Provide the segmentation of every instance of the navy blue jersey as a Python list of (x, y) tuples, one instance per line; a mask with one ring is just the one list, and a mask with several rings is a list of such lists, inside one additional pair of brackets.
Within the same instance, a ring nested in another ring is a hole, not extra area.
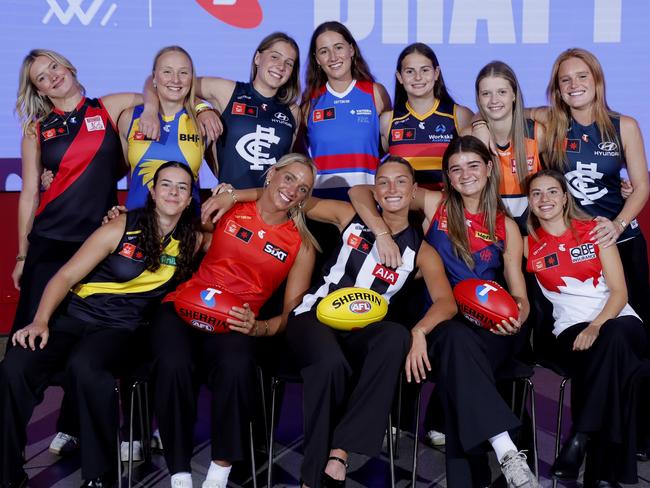
[[(595, 122), (587, 126), (582, 126), (572, 118), (565, 143), (565, 150), (568, 162), (568, 167), (565, 174), (570, 190), (576, 201), (584, 211), (593, 216), (603, 216), (613, 220), (620, 212), (624, 205), (624, 200), (621, 194), (620, 185), (620, 171), (625, 162), (625, 157), (621, 146), (620, 123), (620, 117), (611, 117), (616, 131), (617, 141), (604, 141)], [(619, 242), (640, 235), (640, 229), (635, 218), (619, 238)]]
[(280, 103), (274, 98), (264, 97), (254, 89), (251, 83), (237, 82), (232, 96), (222, 115), (224, 131), (217, 141), (218, 177), (220, 182), (228, 183), (237, 188), (263, 187), (265, 171), (285, 154), (290, 153), (296, 122), (291, 112), (289, 105)]

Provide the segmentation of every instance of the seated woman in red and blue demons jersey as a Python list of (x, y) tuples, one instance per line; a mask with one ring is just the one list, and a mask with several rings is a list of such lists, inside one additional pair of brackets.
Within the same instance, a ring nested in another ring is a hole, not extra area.
[(109, 486), (115, 477), (114, 449), (118, 423), (115, 377), (128, 354), (135, 330), (149, 322), (152, 310), (175, 284), (191, 274), (193, 256), (200, 240), (195, 228), (192, 195), (193, 178), (190, 169), (181, 162), (169, 162), (160, 166), (154, 176), (154, 183), (145, 207), (120, 216), (91, 234), (79, 250), (55, 275), (47, 285), (32, 323), (16, 332), (11, 339), (13, 344), (0, 366), (0, 417), (3, 427), (0, 431), (0, 486), (20, 486), (27, 478), (22, 468), (27, 426), (34, 408), (40, 401), (51, 376), (58, 371), (64, 370), (66, 397), (77, 412), (80, 431), (82, 475), (87, 481), (83, 486)]
[[(425, 240), (433, 246), (440, 256), (452, 286), (467, 278), (496, 279), (502, 267), (507, 286), (520, 308), (519, 318), (503, 322), (494, 333), (471, 324), (462, 319), (423, 329), (419, 323), (412, 330), (412, 346), (407, 361), (407, 378), (410, 362), (417, 361), (425, 364), (414, 377), (418, 383), (430, 372), (442, 405), (444, 422), (437, 428), (446, 434), (447, 485), (457, 487), (485, 486), (491, 482), (485, 469), (477, 469), (476, 463), (485, 463), (483, 453), (475, 451), (483, 442), (490, 441), (510, 487), (535, 487), (539, 485), (507, 432), (520, 424), (495, 387), (494, 374), (511, 361), (515, 351), (517, 333), (527, 317), (529, 308), (521, 266), (522, 240), (516, 223), (508, 216), (498, 193), (498, 182), (489, 151), (481, 141), (469, 135), (453, 139), (443, 156), (443, 174), (445, 194), (419, 189), (416, 195), (414, 207), (425, 210)], [(351, 200), (375, 235), (385, 235), (387, 228), (370, 198), (368, 188), (358, 187), (350, 190)]]
[(637, 466), (635, 456), (635, 377), (644, 371), (648, 374), (650, 363), (643, 358), (646, 339), (643, 324), (629, 304), (623, 269), (617, 246), (603, 246), (595, 242), (593, 231), (599, 222), (580, 211), (569, 192), (564, 174), (553, 170), (542, 170), (528, 180), (529, 218), (529, 235), (525, 244), (525, 253), (528, 257), (527, 270), (535, 274), (543, 292), (553, 306), (554, 357), (569, 371), (572, 380), (571, 401), (574, 434), (565, 444), (553, 467), (553, 473), (560, 478), (576, 478), (586, 450), (587, 458), (584, 480), (584, 487), (619, 486), (618, 483), (637, 483)]

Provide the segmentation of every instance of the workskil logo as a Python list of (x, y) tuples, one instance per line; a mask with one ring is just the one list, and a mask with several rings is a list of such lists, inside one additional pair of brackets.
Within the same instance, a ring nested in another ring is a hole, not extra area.
[(196, 0), (198, 4), (212, 16), (230, 25), (235, 27), (251, 29), (259, 26), (263, 19), (263, 12), (258, 0)]
[(109, 1), (107, 9), (100, 8), (104, 5), (105, 0), (93, 0), (90, 4), (86, 3), (86, 8), (81, 7), (84, 0), (64, 0), (68, 3), (62, 7), (59, 1), (63, 4), (63, 0), (45, 0), (50, 7), (41, 21), (47, 25), (54, 16), (64, 25), (68, 25), (75, 17), (84, 26), (90, 25), (97, 15), (101, 15), (101, 19), (99, 22), (102, 27), (107, 25), (108, 22), (117, 8), (117, 4)]

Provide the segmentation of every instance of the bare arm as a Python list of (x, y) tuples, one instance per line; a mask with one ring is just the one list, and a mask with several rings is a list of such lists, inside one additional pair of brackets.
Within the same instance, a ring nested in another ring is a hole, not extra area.
[(305, 209), (305, 213), (310, 219), (325, 223), (336, 225), (341, 232), (352, 219), (355, 214), (354, 208), (350, 203), (342, 201), (329, 199), (323, 199), (312, 197), (306, 202)]
[(216, 77), (199, 77), (197, 81), (197, 96), (210, 102), (219, 112), (223, 113), (234, 91), (236, 83), (234, 81)]
[(384, 152), (387, 152), (389, 147), (390, 129), (392, 119), (393, 115), (393, 111), (386, 111), (380, 115), (380, 127), (381, 145)]
[(118, 121), (121, 114), (126, 109), (131, 108), (143, 103), (143, 95), (138, 93), (117, 93), (104, 96), (101, 100), (108, 112), (114, 124)]
[(458, 129), (461, 130), (469, 126), (471, 127), (472, 119), (473, 121), (474, 113), (467, 106), (457, 105), (456, 110), (456, 116), (458, 125)]
[(378, 83), (373, 83), (373, 90), (375, 105), (377, 112), (380, 116), (385, 112), (391, 110), (392, 106), (390, 98), (385, 88), (382, 84)]
[(549, 106), (540, 106), (542, 107), (526, 108), (524, 111), (524, 116), (527, 118), (532, 119), (546, 126), (548, 124), (549, 112)]
[(529, 313), (529, 303), (527, 297), (525, 281), (521, 268), (522, 264), (523, 248), (523, 241), (517, 225), (512, 219), (506, 217), (506, 246), (503, 254), (504, 264), (504, 275), (510, 293), (518, 304), (519, 310), (519, 316), (517, 321), (510, 321), (516, 330), (506, 330), (510, 333), (516, 333), (521, 325), (526, 321)]

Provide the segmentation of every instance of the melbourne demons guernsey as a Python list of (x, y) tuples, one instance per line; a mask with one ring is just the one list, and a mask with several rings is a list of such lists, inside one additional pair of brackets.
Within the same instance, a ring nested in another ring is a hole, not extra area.
[[(159, 115), (160, 131), (160, 137), (158, 141), (146, 139), (143, 133), (139, 129), (139, 120), (145, 106), (141, 105), (134, 108), (132, 119), (128, 132), (128, 160), (131, 172), (131, 178), (126, 202), (126, 206), (129, 210), (144, 206), (151, 187), (153, 183), (153, 177), (157, 169), (164, 163), (168, 161), (177, 161), (185, 164), (190, 168), (196, 181), (203, 157), (204, 147), (202, 139), (190, 117), (184, 109), (170, 117)], [(193, 192), (194, 197), (199, 204), (198, 185), (194, 185)]]
[(132, 330), (148, 321), (152, 312), (162, 299), (173, 287), (175, 283), (176, 259), (179, 253), (179, 241), (172, 235), (166, 236), (162, 242), (163, 249), (160, 259), (160, 267), (155, 271), (147, 271), (144, 259), (144, 253), (139, 243), (141, 232), (140, 220), (143, 216), (143, 209), (127, 212), (125, 231), (115, 251), (108, 256), (85, 278), (71, 290), (69, 303), (66, 310), (67, 314), (87, 322)]
[(359, 216), (356, 215), (342, 232), (340, 246), (324, 266), (321, 281), (306, 294), (302, 302), (293, 312), (297, 315), (311, 310), (328, 294), (340, 288), (349, 287), (369, 288), (384, 296), (389, 303), (392, 297), (403, 288), (405, 284), (415, 276), (417, 255), (422, 241), (422, 236), (419, 230), (411, 226), (392, 237), (399, 248), (403, 263), (398, 269), (388, 268), (382, 265), (377, 250), (374, 245), (375, 239), (374, 234), (368, 229)]
[(415, 171), (416, 182), (424, 187), (437, 190), (442, 188), (442, 157), (449, 143), (458, 136), (458, 125), (456, 113), (457, 105), (450, 101), (443, 101), (436, 99), (432, 108), (426, 114), (419, 114), (415, 112), (407, 101), (404, 107), (394, 108), (388, 140), (388, 152), (392, 155), (401, 157), (410, 162)]
[(484, 222), (484, 213), (472, 214), (465, 210), (465, 218), (470, 248), (474, 261), (474, 268), (469, 268), (461, 258), (456, 255), (448, 235), (448, 226), (446, 205), (443, 201), (438, 207), (425, 238), (438, 252), (444, 264), (447, 276), (452, 286), (463, 280), (470, 278), (477, 278), (487, 280), (495, 280), (498, 271), (502, 268), (502, 254), (504, 250), (506, 236), (505, 215), (500, 213), (496, 216), (496, 241), (491, 240)]
[[(592, 216), (604, 216), (613, 221), (620, 212), (624, 204), (620, 189), (620, 171), (625, 162), (625, 158), (621, 148), (620, 119), (616, 117), (611, 117), (618, 140), (614, 141), (603, 141), (597, 126), (595, 122), (588, 126), (582, 126), (572, 118), (565, 142), (565, 150), (568, 162), (568, 166), (565, 176), (572, 194), (582, 209)], [(640, 229), (635, 218), (620, 236), (618, 242), (640, 235)]]
[[(525, 191), (520, 182), (516, 164), (515, 156), (511, 140), (505, 147), (497, 146), (497, 152), (500, 162), (500, 183), (499, 192), (506, 206), (523, 234), (527, 233), (526, 226), (528, 203)], [(536, 137), (536, 124), (533, 120), (527, 119), (527, 135), (524, 140), (526, 148), (526, 155), (528, 174), (535, 174), (541, 169), (541, 165), (539, 156), (538, 143)]]
[(36, 125), (43, 168), (54, 172), (54, 178), (49, 188), (41, 194), (39, 207), (36, 211), (31, 232), (37, 235), (55, 240), (79, 242), (83, 241), (98, 227), (109, 208), (117, 203), (116, 184), (124, 164), (120, 140), (114, 124), (100, 99), (83, 98), (74, 110), (66, 114), (56, 109)]
[[(238, 296), (243, 302), (248, 303), (256, 316), (261, 307), (286, 278), (298, 254), (302, 239), (292, 220), (278, 225), (269, 225), (262, 220), (257, 211), (256, 202), (237, 203), (236, 205), (219, 220), (213, 234), (211, 245), (198, 270), (189, 281), (180, 285), (177, 292), (191, 285), (197, 285), (224, 289)], [(176, 292), (172, 292), (165, 300), (173, 300)]]
[[(536, 230), (539, 240), (535, 240), (532, 236), (528, 236), (528, 254), (527, 271), (534, 273), (544, 294), (553, 306), (553, 315), (555, 320), (553, 332), (556, 336), (574, 324), (592, 321), (602, 310), (610, 296), (610, 292), (604, 278), (599, 257), (600, 247), (590, 241), (589, 233), (597, 223), (593, 221), (572, 220), (570, 229), (560, 236), (551, 235), (540, 228)], [(625, 304), (618, 316), (629, 315), (637, 316), (629, 304)]]
[(237, 188), (254, 188), (263, 186), (265, 171), (278, 160), (291, 150), (296, 123), (288, 105), (280, 103), (274, 98), (263, 97), (250, 83), (237, 82), (232, 96), (222, 115), (224, 130), (217, 141), (218, 177), (220, 182), (228, 183)]
[(379, 120), (374, 99), (373, 82), (353, 80), (347, 89), (341, 93), (335, 92), (328, 83), (312, 95), (307, 123), (307, 135), (309, 142), (309, 152), (317, 167), (318, 173), (314, 188), (314, 195), (323, 198), (349, 200), (347, 192), (350, 187), (360, 184), (373, 184), (376, 171), (379, 161)]

